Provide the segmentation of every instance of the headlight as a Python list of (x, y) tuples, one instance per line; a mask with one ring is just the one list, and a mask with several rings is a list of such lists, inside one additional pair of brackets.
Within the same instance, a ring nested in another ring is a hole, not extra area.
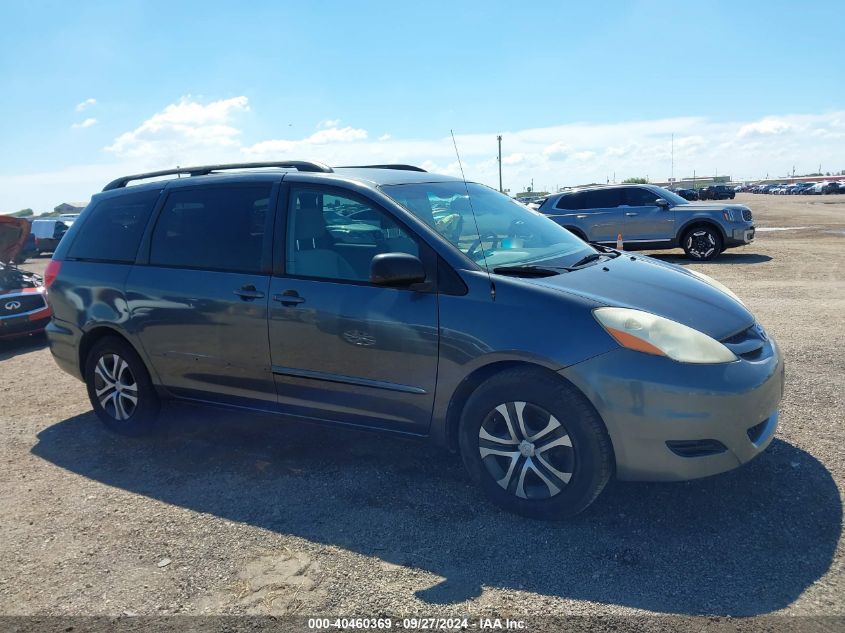
[(701, 332), (671, 320), (639, 310), (613, 307), (596, 308), (593, 313), (597, 320), (604, 328), (622, 347), (654, 355), (666, 356), (678, 362), (702, 364), (726, 363), (736, 361), (737, 357), (721, 343)]
[(747, 307), (744, 303), (735, 293), (722, 283), (708, 276), (707, 275), (691, 269), (684, 269), (691, 274), (708, 284), (723, 292), (745, 307)]

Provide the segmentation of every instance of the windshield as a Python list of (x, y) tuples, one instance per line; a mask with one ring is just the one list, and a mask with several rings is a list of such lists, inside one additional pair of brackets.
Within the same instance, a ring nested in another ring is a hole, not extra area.
[(587, 244), (553, 221), (489, 187), (474, 183), (451, 182), (383, 186), (382, 190), (395, 201), (435, 229), (472, 260), (491, 271), (502, 266), (534, 264), (545, 266), (566, 266), (595, 251)]

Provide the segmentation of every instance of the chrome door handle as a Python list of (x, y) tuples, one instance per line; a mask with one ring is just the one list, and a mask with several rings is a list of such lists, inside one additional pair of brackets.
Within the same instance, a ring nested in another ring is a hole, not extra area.
[(251, 285), (245, 285), (239, 289), (234, 291), (234, 294), (240, 297), (244, 300), (251, 300), (263, 298), (265, 295), (263, 292), (256, 290), (255, 286)]
[(628, 216), (636, 216), (639, 214), (636, 212), (626, 212), (625, 215)]
[(285, 306), (293, 306), (305, 302), (305, 298), (299, 296), (297, 292), (292, 290), (288, 290), (281, 294), (273, 294), (273, 300), (279, 302)]

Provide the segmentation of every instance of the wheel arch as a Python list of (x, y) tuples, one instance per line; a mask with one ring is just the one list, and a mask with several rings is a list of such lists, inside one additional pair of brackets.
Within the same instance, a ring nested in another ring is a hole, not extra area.
[(460, 421), (464, 408), (472, 393), (488, 379), (505, 370), (520, 368), (530, 369), (544, 373), (570, 385), (582, 394), (587, 402), (595, 409), (594, 405), (578, 387), (556, 372), (540, 364), (523, 360), (499, 360), (476, 368), (461, 381), (451, 396), (447, 410), (445, 422), (445, 437), (447, 448), (451, 451), (455, 452), (459, 451), (458, 440), (458, 434)]
[(726, 233), (719, 223), (711, 219), (703, 217), (696, 217), (689, 220), (681, 226), (676, 235), (677, 243), (682, 246), (685, 235), (692, 229), (700, 227), (715, 228), (718, 232), (724, 244), (727, 240), (727, 236)]
[(145, 360), (144, 355), (133, 342), (117, 329), (109, 325), (97, 325), (89, 330), (85, 331), (80, 340), (79, 347), (79, 356), (78, 360), (80, 375), (85, 376), (85, 366), (88, 355), (95, 344), (104, 338), (111, 336), (120, 339), (130, 346), (138, 355), (152, 376), (149, 365)]

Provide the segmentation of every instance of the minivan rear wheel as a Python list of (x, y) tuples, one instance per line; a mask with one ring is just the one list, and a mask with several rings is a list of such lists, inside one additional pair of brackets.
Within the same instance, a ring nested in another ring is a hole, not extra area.
[(129, 344), (117, 337), (107, 336), (94, 344), (87, 357), (85, 367), (85, 379), (90, 402), (97, 416), (110, 430), (124, 435), (137, 436), (147, 434), (155, 428), (160, 407), (160, 402), (143, 361)]
[(559, 377), (542, 370), (517, 368), (501, 372), (483, 383), (469, 398), (463, 411), (459, 431), (460, 450), (466, 469), (492, 502), (509, 511), (532, 518), (561, 519), (575, 515), (590, 505), (601, 492), (610, 478), (613, 465), (612, 447), (602, 421), (590, 403), (576, 388)]

